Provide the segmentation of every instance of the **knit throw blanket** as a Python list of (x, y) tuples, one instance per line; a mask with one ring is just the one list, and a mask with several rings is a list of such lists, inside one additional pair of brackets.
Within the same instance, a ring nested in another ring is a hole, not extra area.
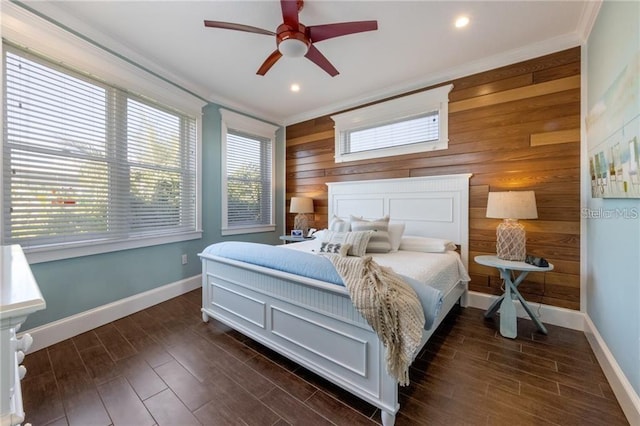
[(371, 256), (359, 257), (343, 257), (336, 255), (327, 255), (342, 278), (355, 307), (378, 335), (386, 349), (386, 358), (387, 372), (398, 381), (401, 386), (409, 385), (409, 367), (420, 344), (425, 320), (424, 312), (415, 292), (401, 277), (390, 268), (381, 266), (372, 260)]

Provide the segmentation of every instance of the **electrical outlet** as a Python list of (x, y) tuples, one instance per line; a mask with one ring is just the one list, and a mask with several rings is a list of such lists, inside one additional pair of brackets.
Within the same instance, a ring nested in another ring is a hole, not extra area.
[(187, 254), (182, 254), (181, 261), (182, 259), (182, 265), (188, 264), (187, 263), (188, 261)]

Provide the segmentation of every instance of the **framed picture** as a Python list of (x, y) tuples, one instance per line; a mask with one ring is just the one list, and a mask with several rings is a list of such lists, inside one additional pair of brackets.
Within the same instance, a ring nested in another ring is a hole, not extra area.
[(303, 236), (303, 231), (301, 230), (295, 230), (295, 229), (291, 231), (291, 236), (294, 237), (302, 238)]

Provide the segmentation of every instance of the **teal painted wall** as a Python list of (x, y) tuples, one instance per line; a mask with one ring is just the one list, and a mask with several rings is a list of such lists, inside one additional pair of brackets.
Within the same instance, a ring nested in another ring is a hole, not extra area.
[[(75, 258), (31, 265), (32, 270), (47, 304), (47, 309), (31, 315), (22, 328), (26, 330), (70, 316), (180, 280), (198, 275), (202, 267), (197, 254), (210, 244), (227, 239), (275, 244), (279, 243), (278, 237), (284, 230), (283, 224), (285, 200), (284, 186), (285, 150), (284, 128), (280, 128), (276, 135), (276, 214), (277, 230), (273, 232), (221, 237), (221, 219), (220, 200), (221, 190), (220, 159), (221, 124), (218, 104), (210, 104), (203, 108), (202, 152), (202, 219), (203, 235), (202, 239)], [(181, 254), (187, 254), (189, 262), (185, 265), (181, 264)]]
[[(595, 211), (606, 211), (612, 213), (609, 217), (588, 218), (586, 222), (587, 254), (587, 266), (586, 311), (636, 393), (640, 395), (640, 263), (640, 199), (605, 199), (588, 197), (587, 204), (588, 208)], [(640, 57), (640, 1), (604, 1), (588, 40), (587, 49), (587, 98), (589, 111), (601, 99), (627, 66)], [(618, 122), (607, 122), (600, 126), (606, 129), (600, 136), (588, 130), (587, 139), (588, 149), (594, 147), (605, 137), (609, 137), (629, 119), (640, 115), (640, 98), (636, 92), (633, 103), (627, 110), (628, 116)], [(589, 182), (589, 164), (583, 164), (585, 179)], [(627, 212), (626, 217), (615, 212)], [(636, 134), (640, 135), (640, 131), (636, 128)]]

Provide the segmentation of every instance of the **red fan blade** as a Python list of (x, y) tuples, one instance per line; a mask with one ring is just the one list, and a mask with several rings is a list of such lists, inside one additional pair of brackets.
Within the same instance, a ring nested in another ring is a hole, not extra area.
[(337, 70), (319, 50), (312, 44), (310, 44), (307, 54), (304, 56), (313, 62), (333, 77), (334, 77), (340, 73)]
[(231, 23), (225, 22), (204, 20), (205, 27), (217, 28), (234, 30), (259, 34), (275, 36), (276, 34), (270, 31), (255, 27), (241, 24)]
[(260, 67), (256, 74), (264, 76), (269, 70), (282, 56), (282, 54), (278, 51), (280, 50), (275, 50), (264, 62)]
[(337, 23), (331, 24), (310, 26), (306, 27), (308, 37), (311, 39), (312, 43), (321, 41), (332, 38), (346, 35), (356, 33), (377, 30), (378, 28), (377, 21), (355, 21), (353, 22)]
[(298, 6), (298, 0), (281, 0), (281, 6), (283, 19), (284, 23), (288, 25), (297, 30), (299, 25)]

